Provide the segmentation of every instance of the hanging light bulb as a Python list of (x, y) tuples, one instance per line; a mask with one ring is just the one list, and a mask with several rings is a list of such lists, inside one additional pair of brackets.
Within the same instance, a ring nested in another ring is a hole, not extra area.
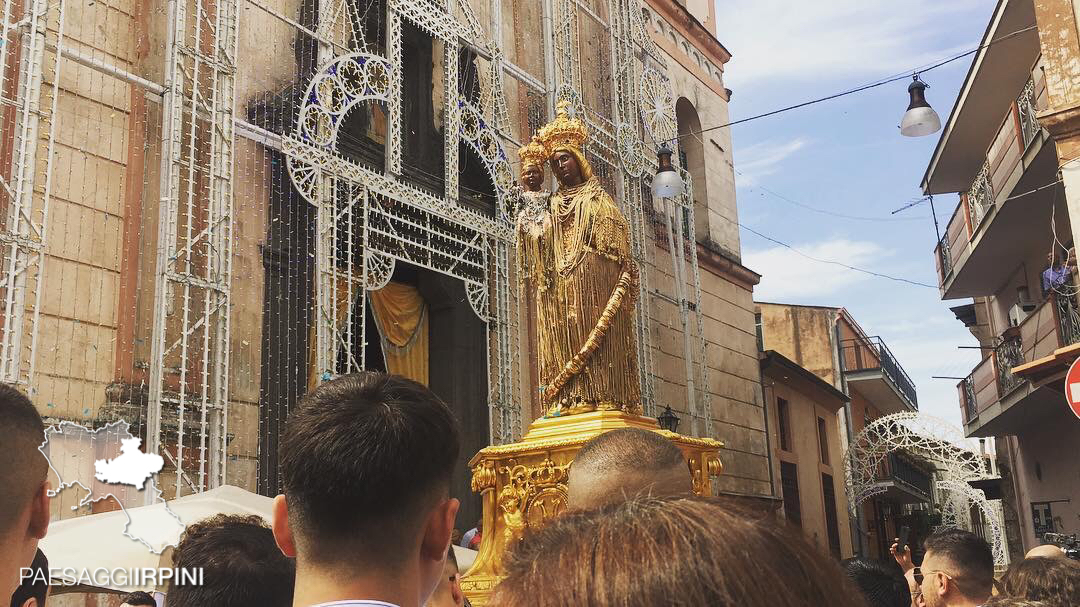
[(910, 99), (909, 106), (902, 119), (900, 127), (902, 136), (916, 137), (929, 135), (941, 129), (941, 123), (938, 114), (926, 101), (924, 92), (928, 85), (916, 74), (908, 88)]
[(652, 190), (655, 196), (662, 198), (674, 198), (684, 193), (684, 185), (681, 178), (674, 168), (671, 161), (672, 152), (665, 141), (657, 151), (659, 168), (652, 182)]

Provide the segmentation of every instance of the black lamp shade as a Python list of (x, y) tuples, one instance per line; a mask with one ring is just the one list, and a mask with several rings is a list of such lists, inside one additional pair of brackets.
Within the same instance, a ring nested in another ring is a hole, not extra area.
[(679, 417), (671, 410), (670, 406), (666, 406), (665, 411), (660, 414), (657, 419), (658, 423), (661, 428), (672, 432), (676, 432), (680, 421)]

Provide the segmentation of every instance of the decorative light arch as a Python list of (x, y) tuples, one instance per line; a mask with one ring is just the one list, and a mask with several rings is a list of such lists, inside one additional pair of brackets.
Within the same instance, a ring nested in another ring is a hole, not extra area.
[[(315, 363), (319, 378), (344, 366), (350, 371), (362, 369), (364, 362), (351, 354), (355, 345), (366, 343), (363, 291), (381, 288), (390, 280), (398, 260), (461, 279), (472, 310), (489, 325), (488, 375), (491, 442), (498, 444), (514, 440), (520, 434), (520, 407), (517, 396), (516, 358), (510, 343), (516, 332), (516, 286), (511, 280), (513, 234), (510, 205), (513, 173), (498, 132), (483, 117), (483, 112), (466, 100), (457, 86), (459, 56), (462, 45), (477, 44), (484, 31), (466, 2), (455, 0), (464, 23), (457, 20), (445, 9), (417, 0), (388, 0), (386, 56), (360, 51), (326, 57), (305, 90), (294, 134), (282, 138), (290, 178), (303, 198), (316, 209), (315, 250)], [(402, 180), (402, 21), (406, 19), (446, 45), (442, 65), (447, 86), (444, 109), (444, 196), (435, 196)], [(364, 166), (336, 152), (339, 130), (350, 110), (365, 102), (385, 104), (387, 114), (386, 166), (382, 172)], [(475, 151), (491, 178), (498, 203), (494, 218), (457, 203), (459, 142)], [(351, 254), (344, 263), (335, 255), (336, 242), (351, 240), (364, 248), (355, 265)], [(491, 41), (488, 46), (497, 57), (498, 45)], [(501, 90), (490, 93), (495, 100), (502, 100)]]
[(976, 506), (988, 523), (991, 537), (987, 538), (992, 546), (996, 564), (1007, 564), (1007, 554), (999, 509), (990, 504), (982, 492), (971, 487), (969, 481), (989, 478), (990, 474), (982, 456), (973, 450), (960, 446), (969, 442), (957, 428), (940, 419), (914, 412), (901, 412), (876, 419), (865, 426), (848, 447), (845, 457), (845, 476), (850, 513), (854, 515), (863, 502), (885, 491), (876, 481), (876, 474), (879, 466), (890, 452), (905, 451), (932, 462), (938, 470), (932, 481), (935, 489), (941, 497), (948, 497), (943, 502), (942, 527), (973, 529), (968, 507)]

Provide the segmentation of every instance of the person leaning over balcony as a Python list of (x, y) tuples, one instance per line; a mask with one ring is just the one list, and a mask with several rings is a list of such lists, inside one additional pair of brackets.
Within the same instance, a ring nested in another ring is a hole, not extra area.
[(1052, 251), (1048, 256), (1048, 268), (1043, 271), (1042, 276), (1042, 288), (1045, 297), (1060, 287), (1068, 283), (1076, 269), (1076, 262), (1073, 248), (1070, 248), (1059, 254)]

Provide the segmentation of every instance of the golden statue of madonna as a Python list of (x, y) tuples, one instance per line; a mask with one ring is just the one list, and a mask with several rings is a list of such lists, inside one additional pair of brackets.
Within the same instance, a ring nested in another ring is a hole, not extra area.
[[(521, 150), (526, 200), (533, 200), (543, 195), (534, 184), (542, 183), (542, 165), (535, 160), (546, 156), (560, 185), (543, 212), (523, 211), (518, 231), (520, 261), (526, 288), (532, 291), (536, 316), (540, 395), (549, 417), (600, 410), (617, 410), (640, 415), (641, 408), (633, 309), (638, 293), (638, 269), (630, 254), (629, 224), (594, 174), (582, 149), (588, 137), (584, 122), (568, 114), (569, 103), (560, 102), (555, 119), (538, 131), (533, 142)], [(541, 179), (534, 179), (538, 165)]]
[[(518, 260), (527, 303), (535, 311), (539, 393), (548, 414), (532, 422), (522, 441), (485, 447), (470, 460), (473, 490), (482, 496), (484, 535), (475, 561), (460, 586), (475, 606), (483, 607), (505, 572), (502, 558), (528, 530), (537, 530), (566, 509), (568, 472), (578, 451), (593, 437), (618, 427), (657, 431), (677, 444), (685, 455), (696, 494), (712, 494), (712, 478), (722, 470), (717, 452), (724, 445), (711, 439), (683, 436), (659, 428), (656, 419), (642, 416), (635, 333), (635, 307), (638, 291), (638, 269), (630, 254), (629, 225), (610, 195), (602, 188), (582, 150), (588, 135), (584, 122), (568, 114), (568, 105), (560, 102), (555, 120), (539, 130), (531, 143), (519, 151), (522, 160), (517, 219)], [(549, 162), (560, 185), (554, 193), (544, 191), (544, 165)]]

